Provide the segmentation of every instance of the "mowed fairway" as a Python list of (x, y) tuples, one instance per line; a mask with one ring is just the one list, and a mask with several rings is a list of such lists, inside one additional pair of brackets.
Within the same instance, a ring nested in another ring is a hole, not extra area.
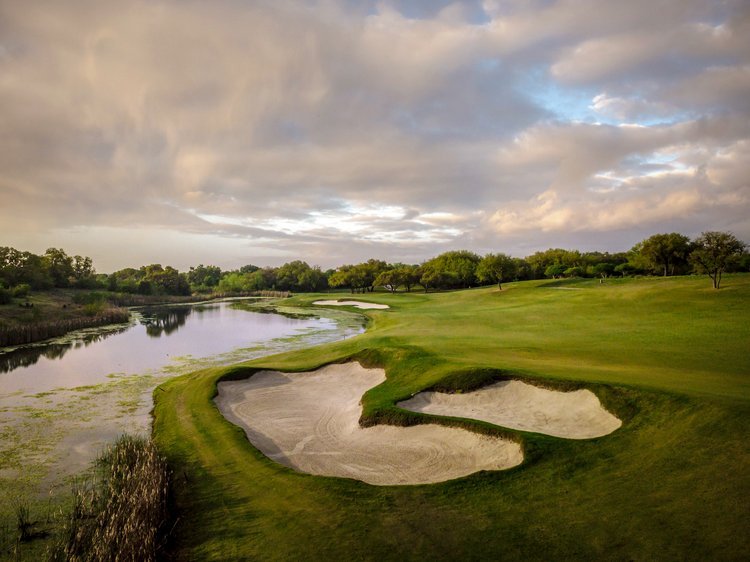
[[(201, 371), (169, 381), (156, 391), (154, 436), (175, 470), (176, 521), (171, 540), (172, 555), (183, 560), (296, 559), (628, 559), (743, 559), (750, 553), (750, 345), (750, 275), (732, 275), (718, 292), (703, 277), (569, 282), (534, 281), (460, 292), (356, 295), (358, 300), (388, 304), (391, 309), (364, 311), (372, 320), (365, 334), (343, 342), (264, 359), (239, 366)], [(243, 431), (225, 421), (212, 401), (219, 378), (239, 378), (262, 368), (301, 372), (352, 358), (385, 369), (388, 380), (363, 396), (365, 420), (409, 424), (428, 420), (521, 438), (527, 459), (521, 466), (507, 471), (484, 472), (439, 485), (375, 487), (357, 481), (300, 474), (269, 460), (250, 445)], [(575, 441), (496, 428), (485, 423), (423, 415), (396, 408), (395, 403), (427, 388), (468, 389), (503, 374), (499, 371), (567, 389), (585, 384), (623, 421), (623, 427), (603, 438)], [(295, 298), (298, 305), (324, 298), (314, 295)]]

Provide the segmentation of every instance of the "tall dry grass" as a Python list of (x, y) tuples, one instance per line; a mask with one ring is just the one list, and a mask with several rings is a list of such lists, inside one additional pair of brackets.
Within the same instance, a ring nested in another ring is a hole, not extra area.
[(168, 517), (167, 502), (169, 483), (168, 467), (151, 440), (137, 436), (123, 435), (101, 455), (97, 461), (98, 471), (93, 480), (75, 487), (73, 505), (65, 518), (61, 535), (50, 556), (50, 560), (83, 561), (148, 561), (156, 559), (162, 546), (163, 532)]
[(48, 321), (41, 321), (26, 325), (17, 325), (6, 327), (0, 327), (0, 347), (26, 344), (63, 335), (74, 330), (85, 328), (117, 323), (124, 323), (129, 321), (129, 311), (118, 308), (99, 310), (91, 309), (92, 315), (74, 318)]

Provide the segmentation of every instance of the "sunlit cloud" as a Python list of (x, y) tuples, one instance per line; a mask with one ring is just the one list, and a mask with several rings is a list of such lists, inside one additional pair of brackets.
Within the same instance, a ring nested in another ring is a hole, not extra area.
[(650, 1), (456, 2), (347, 2), (343, 0), (184, 3), (173, 0), (129, 3), (100, 0), (0, 2), (0, 243), (34, 251), (67, 244), (71, 252), (91, 254), (101, 271), (153, 260), (184, 268), (203, 261), (231, 268), (248, 263), (275, 265), (296, 257), (327, 267), (374, 257), (413, 263), (458, 247), (520, 255), (561, 242), (621, 251), (656, 230), (678, 229), (691, 236), (707, 229), (729, 229), (750, 242), (750, 9), (746, 1), (667, 0), (655, 19)]

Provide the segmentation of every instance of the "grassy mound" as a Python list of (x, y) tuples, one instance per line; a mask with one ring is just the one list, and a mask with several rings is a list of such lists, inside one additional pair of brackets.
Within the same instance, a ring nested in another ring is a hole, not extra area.
[[(367, 294), (368, 300), (390, 304), (391, 310), (365, 312), (371, 319), (368, 332), (351, 340), (226, 368), (201, 371), (170, 381), (156, 391), (154, 438), (175, 471), (175, 499), (179, 517), (172, 541), (173, 554), (182, 559), (307, 558), (380, 559), (541, 559), (736, 559), (750, 551), (745, 525), (750, 518), (750, 444), (746, 438), (750, 412), (750, 326), (750, 275), (727, 278), (726, 288), (715, 292), (703, 278), (611, 280), (604, 284), (582, 281), (562, 290), (548, 282), (526, 282), (495, 288), (439, 294)], [(247, 442), (242, 430), (226, 422), (212, 402), (218, 379), (244, 377), (261, 368), (301, 371), (352, 358), (385, 368), (389, 379), (363, 396), (363, 421), (408, 424), (431, 421), (513, 436), (524, 444), (526, 462), (510, 471), (482, 473), (442, 484), (408, 487), (374, 487), (354, 481), (298, 474), (265, 458)], [(459, 391), (503, 377), (528, 378), (558, 388), (589, 387), (625, 424), (611, 436), (585, 441), (571, 441), (509, 430), (467, 420), (438, 418), (399, 410), (394, 403), (428, 387)], [(321, 297), (298, 297), (301, 304)]]

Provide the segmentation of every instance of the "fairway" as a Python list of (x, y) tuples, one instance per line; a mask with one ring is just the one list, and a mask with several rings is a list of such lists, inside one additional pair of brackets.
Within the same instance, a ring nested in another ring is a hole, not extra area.
[[(706, 277), (589, 280), (535, 281), (447, 293), (370, 293), (357, 299), (387, 305), (390, 309), (362, 311), (371, 320), (366, 333), (342, 342), (266, 358), (233, 367), (204, 370), (168, 381), (155, 391), (154, 437), (174, 469), (176, 520), (170, 548), (178, 559), (497, 559), (741, 559), (750, 549), (746, 528), (750, 517), (750, 446), (747, 428), (750, 421), (750, 274), (726, 276), (725, 287), (715, 292)], [(521, 441), (525, 462), (511, 470), (482, 472), (445, 483), (416, 486), (373, 486), (354, 480), (300, 474), (265, 457), (249, 443), (243, 430), (225, 420), (213, 402), (218, 380), (240, 380), (259, 370), (310, 371), (323, 365), (348, 361), (384, 368), (388, 380), (366, 392), (362, 400), (363, 425), (439, 423)], [(395, 405), (422, 391), (468, 391), (506, 378), (523, 379), (551, 389), (593, 391), (605, 407), (624, 423), (615, 433), (594, 439), (570, 440), (500, 427), (485, 422), (406, 411)], [(331, 295), (297, 296), (292, 302), (301, 306)]]

